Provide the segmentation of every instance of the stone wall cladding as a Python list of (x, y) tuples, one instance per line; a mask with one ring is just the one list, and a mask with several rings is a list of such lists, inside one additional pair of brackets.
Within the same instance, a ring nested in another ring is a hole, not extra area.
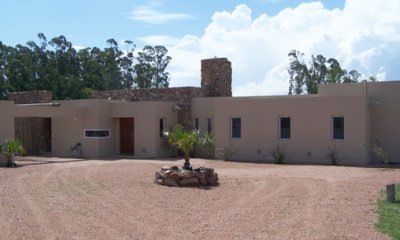
[(47, 103), (51, 101), (52, 99), (52, 92), (50, 91), (42, 90), (38, 90), (36, 91), (16, 92), (12, 92), (8, 94), (8, 98), (9, 100), (13, 100), (16, 104), (20, 104), (39, 103)]
[(179, 87), (175, 88), (156, 88), (144, 89), (122, 90), (96, 91), (93, 92), (90, 98), (99, 99), (122, 100), (130, 101), (134, 102), (139, 101), (157, 101), (172, 102), (176, 104), (182, 109), (178, 111), (178, 122), (183, 126), (188, 129), (192, 129), (193, 125), (191, 115), (191, 106), (192, 98), (197, 97), (202, 97), (202, 92), (201, 88), (191, 87)]
[(205, 59), (201, 60), (201, 87), (203, 91), (203, 96), (208, 97), (232, 97), (232, 90), (231, 86), (232, 82), (232, 71), (231, 62), (224, 58), (213, 58), (211, 59)]

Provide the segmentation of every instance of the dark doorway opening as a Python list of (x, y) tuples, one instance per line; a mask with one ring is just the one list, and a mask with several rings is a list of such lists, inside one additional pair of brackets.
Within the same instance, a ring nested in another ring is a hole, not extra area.
[(120, 154), (129, 155), (134, 155), (134, 118), (120, 118)]

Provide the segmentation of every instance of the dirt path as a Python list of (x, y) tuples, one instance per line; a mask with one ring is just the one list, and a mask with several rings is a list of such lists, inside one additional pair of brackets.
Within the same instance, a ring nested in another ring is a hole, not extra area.
[(125, 160), (113, 161), (78, 161), (42, 164), (35, 162), (21, 162), (22, 167), (14, 169), (0, 169), (0, 220), (2, 224), (0, 235), (2, 239), (388, 239), (386, 236), (376, 231), (374, 225), (376, 218), (375, 205), (381, 189), (389, 182), (400, 182), (400, 169), (390, 170), (370, 168), (320, 166), (303, 166), (238, 163), (195, 159), (191, 162), (196, 166), (210, 166), (215, 168), (220, 177), (220, 186), (206, 190), (199, 188), (171, 188), (154, 184), (154, 172), (164, 165), (182, 165), (182, 161)]

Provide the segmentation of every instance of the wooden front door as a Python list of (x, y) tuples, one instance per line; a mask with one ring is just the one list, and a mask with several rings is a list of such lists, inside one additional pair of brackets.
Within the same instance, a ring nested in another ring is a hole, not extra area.
[(134, 118), (120, 118), (120, 154), (130, 155), (134, 155)]

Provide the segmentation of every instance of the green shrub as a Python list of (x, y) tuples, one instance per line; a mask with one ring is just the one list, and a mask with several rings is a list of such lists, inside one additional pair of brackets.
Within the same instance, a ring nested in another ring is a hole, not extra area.
[(371, 147), (371, 154), (373, 158), (385, 164), (385, 166), (388, 166), (389, 162), (389, 156), (388, 152), (384, 149), (381, 143), (376, 139), (374, 139), (374, 140)]
[(338, 150), (336, 146), (332, 146), (334, 147), (328, 147), (328, 149), (326, 155), (332, 165), (338, 165), (343, 159), (342, 154), (341, 156), (340, 150)]
[(236, 148), (234, 148), (232, 143), (230, 143), (225, 146), (226, 147), (221, 147), (217, 148), (217, 154), (216, 152), (217, 159), (221, 159), (225, 161), (233, 160), (232, 159), (232, 158), (236, 153), (239, 150)]
[(198, 140), (196, 144), (195, 143), (195, 147), (194, 151), (196, 156), (204, 158), (214, 158), (214, 138), (212, 134), (204, 133), (206, 134), (200, 133), (198, 130)]
[(288, 157), (288, 154), (285, 148), (286, 147), (281, 146), (278, 144), (271, 149), (270, 154), (271, 158), (273, 159), (275, 163), (279, 164), (283, 164), (287, 161)]
[(21, 143), (18, 139), (9, 139), (11, 140), (6, 140), (0, 147), (0, 153), (4, 155), (7, 161), (7, 165), (8, 167), (13, 166), (15, 166), (14, 157), (17, 154), (23, 154), (26, 152), (25, 151)]

